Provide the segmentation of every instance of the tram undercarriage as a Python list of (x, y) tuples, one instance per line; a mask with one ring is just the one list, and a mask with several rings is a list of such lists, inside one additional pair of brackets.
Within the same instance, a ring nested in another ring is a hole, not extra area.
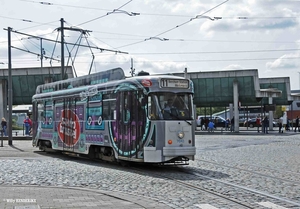
[(92, 146), (90, 146), (88, 156), (93, 159), (101, 159), (101, 160), (113, 162), (117, 160), (115, 158), (114, 156), (114, 152), (112, 148), (110, 147)]

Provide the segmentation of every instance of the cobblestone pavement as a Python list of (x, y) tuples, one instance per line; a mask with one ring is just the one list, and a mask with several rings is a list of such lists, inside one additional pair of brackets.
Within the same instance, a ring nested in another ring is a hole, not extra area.
[[(31, 148), (31, 141), (14, 141), (14, 146), (10, 147), (4, 141), (4, 147), (0, 147), (0, 202), (0, 208), (8, 208), (28, 206), (32, 208), (116, 208), (201, 208), (217, 208), (227, 209), (238, 208), (231, 203), (196, 190), (190, 190), (171, 181), (151, 175), (143, 175), (122, 167), (106, 163), (99, 163), (77, 158), (65, 157), (55, 154), (42, 154), (35, 148)], [(186, 168), (204, 173), (215, 178), (241, 185), (292, 201), (300, 204), (300, 183), (299, 179), (300, 169), (300, 135), (196, 135), (197, 157)], [(279, 201), (252, 200), (258, 206), (253, 208), (289, 208), (292, 204), (283, 204)], [(222, 191), (222, 187), (209, 181), (201, 181), (188, 175), (180, 177), (193, 185), (212, 186)], [(237, 196), (241, 191), (236, 189)], [(256, 172), (257, 174), (247, 172), (249, 171)], [(300, 207), (294, 205), (293, 209)]]

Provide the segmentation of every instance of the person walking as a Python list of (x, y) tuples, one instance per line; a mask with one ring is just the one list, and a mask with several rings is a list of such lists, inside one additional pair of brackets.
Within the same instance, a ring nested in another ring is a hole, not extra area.
[(261, 120), (260, 115), (258, 115), (256, 119), (257, 131), (258, 132), (260, 132)]
[(208, 132), (214, 132), (215, 125), (213, 121), (214, 120), (211, 120), (208, 125)]
[(268, 134), (268, 132), (269, 120), (267, 116), (265, 116), (263, 120), (263, 132), (266, 134)]
[(5, 136), (7, 136), (7, 130), (6, 132), (7, 128), (7, 122), (5, 118), (3, 116), (2, 120), (1, 125), (4, 137)]
[(282, 131), (283, 125), (283, 117), (280, 117), (279, 120), (279, 133), (283, 133), (283, 129)]
[(201, 130), (204, 131), (205, 131), (205, 118), (201, 118), (201, 124), (200, 122), (201, 126)]
[(32, 125), (32, 122), (30, 118), (28, 117), (30, 116), (26, 116), (25, 120), (24, 118), (25, 131), (25, 135), (29, 136), (30, 135), (29, 131)]
[(229, 131), (229, 127), (230, 121), (228, 117), (225, 122), (225, 131)]
[(230, 129), (231, 132), (234, 132), (234, 115), (231, 120), (231, 124)]
[(295, 122), (295, 127), (294, 132), (298, 131), (297, 130), (297, 127), (299, 132), (300, 132), (299, 127), (299, 116), (297, 116)]

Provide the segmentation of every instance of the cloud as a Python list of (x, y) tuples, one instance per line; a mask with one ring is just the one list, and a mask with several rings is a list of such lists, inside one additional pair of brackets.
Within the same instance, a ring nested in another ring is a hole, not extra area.
[(300, 63), (299, 59), (300, 53), (296, 53), (292, 54), (288, 54), (284, 55), (272, 62), (267, 62), (266, 64), (266, 68), (269, 69), (289, 69), (298, 68), (300, 67)]
[(222, 19), (217, 21), (201, 21), (203, 22), (195, 21), (191, 24), (201, 24), (200, 29), (201, 32), (207, 34), (207, 33), (214, 34), (217, 32), (225, 32), (229, 33), (237, 31), (242, 32), (253, 32), (268, 33), (273, 30), (278, 30), (291, 29), (296, 30), (299, 26), (299, 21), (297, 17), (300, 15), (299, 11), (294, 9), (296, 5), (287, 3), (281, 4), (280, 1), (276, 2), (272, 1), (257, 1), (254, 0), (250, 1), (245, 1), (240, 4), (231, 4), (230, 1), (223, 5), (219, 8), (205, 15), (212, 17), (222, 17)]
[[(119, 7), (123, 4), (116, 0), (106, 1), (91, 0), (87, 2), (66, 0), (65, 6), (54, 5), (50, 7), (29, 1), (19, 2), (22, 6), (14, 7), (8, 0), (0, 9), (2, 13), (0, 18), (3, 23), (19, 31), (35, 35), (48, 34), (42, 37), (56, 40), (58, 33), (53, 31), (60, 26), (60, 18), (64, 18), (66, 27), (89, 21), (79, 26), (92, 31), (88, 39), (90, 45), (113, 50), (118, 50), (114, 47), (129, 45), (119, 49), (131, 54), (127, 55), (116, 55), (112, 53), (100, 52), (99, 50), (82, 47), (78, 50), (75, 66), (78, 73), (87, 74), (90, 68), (92, 52), (95, 56), (92, 72), (105, 70), (117, 67), (123, 68), (125, 73), (129, 74), (131, 65), (130, 59), (133, 58), (136, 72), (143, 70), (152, 73), (160, 73), (183, 72), (186, 67), (191, 71), (206, 71), (228, 69), (246, 69), (253, 68), (268, 72), (272, 69), (281, 69), (272, 71), (284, 74), (289, 71), (289, 76), (293, 76), (292, 67), (295, 73), (299, 67), (299, 53), (283, 55), (283, 52), (271, 51), (278, 49), (291, 49), (296, 48), (296, 41), (299, 37), (299, 1), (249, 0), (231, 0), (204, 15), (223, 18), (217, 21), (212, 21), (208, 19), (196, 19), (178, 27), (175, 27), (209, 10), (225, 0), (202, 1), (196, 0), (163, 0), (159, 1), (147, 0), (133, 1), (124, 6), (122, 10), (130, 12), (141, 12), (140, 16), (130, 16), (123, 14), (114, 14), (90, 21), (107, 13), (109, 11)], [(13, 67), (23, 67), (40, 66), (38, 56), (14, 49), (12, 53), (13, 59)], [(29, 50), (35, 53), (40, 54), (40, 40), (19, 40), (23, 36), (12, 34), (13, 46)], [(7, 32), (3, 30), (0, 34), (0, 62), (7, 62)], [(54, 43), (45, 41), (42, 42), (47, 56), (52, 56), (53, 50), (55, 58), (60, 59), (61, 49), (58, 43), (54, 49)], [(76, 43), (79, 35), (65, 29), (66, 41)], [(143, 41), (152, 36), (169, 39), (169, 41)], [(252, 53), (204, 53), (207, 52), (221, 52), (223, 51), (248, 51)], [(32, 23), (20, 21), (20, 17), (34, 21)], [(273, 56), (278, 59), (268, 62), (264, 61)], [(44, 60), (44, 66), (49, 65), (49, 60)], [(186, 53), (187, 52), (205, 52), (200, 54)], [(88, 9), (84, 7), (95, 7), (95, 9)], [(259, 52), (259, 51), (270, 50), (270, 52)], [(246, 19), (240, 19), (236, 17), (246, 17)], [(77, 50), (73, 48), (72, 55)], [(65, 50), (66, 57), (69, 50)], [(74, 47), (69, 44), (70, 50)], [(86, 44), (83, 39), (81, 44)], [(75, 8), (71, 6), (80, 6)]]
[[(145, 71), (151, 74), (165, 74), (179, 72), (183, 72), (187, 65), (184, 63), (169, 62), (159, 61), (154, 61), (140, 57), (136, 57), (132, 56), (119, 54), (119, 55), (110, 54), (106, 53), (106, 54), (96, 56), (91, 72), (93, 73), (119, 67), (123, 69), (125, 73), (129, 77), (131, 69), (131, 57), (133, 60), (133, 67), (135, 70), (135, 74), (141, 71)], [(83, 75), (87, 74), (90, 68), (91, 58), (83, 57), (77, 59), (75, 68), (77, 75)]]
[(245, 68), (238, 64), (231, 64), (227, 66), (223, 69), (226, 70), (236, 70), (243, 69)]
[(143, 58), (134, 58), (134, 61), (136, 72), (142, 71), (141, 70), (149, 72), (151, 74), (161, 74), (168, 73), (183, 72), (184, 70), (187, 66), (185, 63), (167, 62), (163, 62), (153, 61)]

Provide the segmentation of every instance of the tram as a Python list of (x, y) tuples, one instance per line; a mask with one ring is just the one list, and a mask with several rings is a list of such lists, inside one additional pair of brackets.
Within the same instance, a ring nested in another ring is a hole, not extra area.
[[(193, 84), (191, 80), (180, 77), (168, 75), (148, 75), (125, 78), (122, 68), (117, 68), (100, 73), (39, 85), (36, 90), (36, 94), (32, 98), (33, 105), (32, 114), (32, 145), (44, 151), (53, 150), (75, 153), (102, 160), (120, 162), (127, 161), (145, 163), (166, 164), (170, 163), (184, 165), (188, 164), (189, 160), (193, 160), (196, 153), (195, 142), (195, 125), (193, 105)], [(167, 101), (171, 102), (171, 107), (167, 108)]]

